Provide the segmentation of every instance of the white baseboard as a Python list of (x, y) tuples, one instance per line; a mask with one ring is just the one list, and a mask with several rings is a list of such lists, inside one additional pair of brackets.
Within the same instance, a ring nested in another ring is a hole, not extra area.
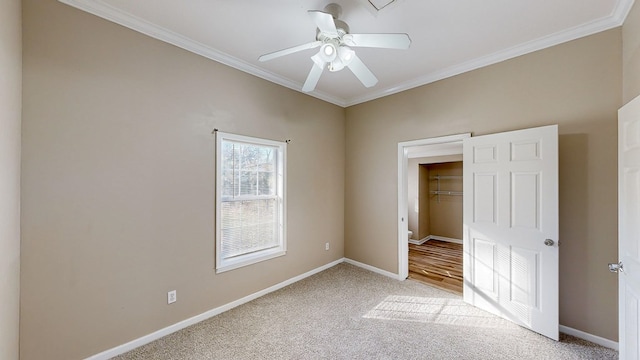
[(420, 240), (416, 240), (410, 239), (408, 241), (410, 244), (421, 245), (430, 240), (430, 236), (428, 236)]
[(559, 331), (568, 335), (574, 336), (581, 339), (586, 340), (599, 345), (618, 351), (619, 350), (619, 346), (618, 342), (607, 339), (591, 334), (575, 329), (562, 325), (559, 326)]
[(455, 243), (459, 244), (463, 244), (463, 241), (460, 239), (451, 238), (440, 236), (435, 235), (431, 235), (429, 236), (430, 240), (437, 240), (447, 242)]
[[(370, 271), (376, 273), (392, 278), (398, 280), (399, 278), (398, 274), (392, 273), (360, 262), (347, 258), (345, 258), (344, 261), (345, 262), (353, 265)], [(399, 280), (403, 280), (405, 279), (401, 279)]]
[[(344, 262), (394, 279), (398, 279), (398, 275), (348, 258), (342, 258), (267, 288), (234, 301), (164, 328), (126, 343), (89, 357), (84, 360), (107, 360), (161, 338), (165, 336), (212, 317), (272, 292), (280, 289), (308, 277)], [(618, 350), (618, 343), (604, 338), (565, 326), (561, 325), (559, 327), (560, 332), (580, 338), (611, 349)]]
[(415, 240), (411, 239), (407, 241), (412, 244), (421, 245), (430, 240), (437, 240), (446, 242), (450, 242), (459, 244), (463, 244), (463, 241), (459, 239), (445, 237), (434, 235), (430, 235), (420, 240)]
[(292, 284), (303, 279), (346, 261), (342, 258), (277, 284), (229, 303), (169, 326), (124, 344), (86, 358), (85, 360), (107, 360), (170, 334), (202, 321), (222, 313), (243, 304)]

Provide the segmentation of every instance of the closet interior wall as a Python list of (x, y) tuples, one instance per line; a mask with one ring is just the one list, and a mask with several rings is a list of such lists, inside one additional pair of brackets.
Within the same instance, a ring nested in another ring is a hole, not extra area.
[[(420, 214), (420, 217), (427, 216), (429, 225), (428, 234), (421, 237), (432, 236), (437, 236), (451, 239), (462, 240), (463, 220), (463, 199), (462, 195), (463, 183), (462, 161), (420, 165), (428, 170), (419, 172), (425, 176), (420, 179), (420, 183), (427, 183), (429, 188), (428, 195), (428, 204), (420, 204), (420, 209), (424, 208), (428, 209), (428, 214)], [(439, 191), (451, 192), (453, 194), (435, 194)]]
[[(462, 154), (433, 156), (409, 158), (407, 171), (408, 179), (408, 229), (413, 232), (412, 239), (417, 241), (426, 240), (430, 235), (445, 238), (462, 240), (462, 187)], [(434, 194), (439, 189), (443, 191), (450, 191), (457, 194), (453, 195)], [(434, 177), (439, 176), (443, 177), (439, 181)]]

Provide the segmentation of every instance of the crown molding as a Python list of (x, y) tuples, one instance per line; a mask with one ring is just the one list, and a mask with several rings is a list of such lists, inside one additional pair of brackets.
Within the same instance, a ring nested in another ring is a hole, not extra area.
[[(395, 86), (368, 93), (362, 96), (346, 99), (334, 96), (318, 90), (305, 94), (345, 108), (421, 86), (533, 52), (617, 27), (623, 24), (635, 0), (618, 0), (617, 4), (609, 16), (566, 30), (543, 37), (503, 50), (478, 58), (473, 59), (399, 84)], [(100, 0), (57, 0), (60, 2), (105, 19), (146, 35), (239, 70), (296, 91), (301, 92), (302, 84), (255, 66), (249, 63), (212, 48), (111, 6)]]
[[(86, 12), (162, 41), (244, 72), (296, 91), (301, 92), (302, 84), (292, 80), (257, 67), (249, 63), (179, 34), (118, 9), (100, 0), (57, 0), (60, 2)], [(346, 108), (345, 100), (320, 91), (316, 91), (306, 94), (319, 99)]]
[(614, 10), (609, 16), (572, 28), (546, 36), (503, 50), (431, 73), (409, 81), (401, 83), (394, 87), (366, 94), (361, 97), (356, 97), (346, 100), (346, 106), (348, 107), (394, 94), (431, 83), (477, 69), (550, 47), (574, 40), (617, 27), (623, 24), (635, 0), (619, 0)]
[(618, 3), (611, 15), (612, 20), (616, 22), (618, 26), (622, 26), (628, 15), (633, 5), (635, 0), (618, 0)]

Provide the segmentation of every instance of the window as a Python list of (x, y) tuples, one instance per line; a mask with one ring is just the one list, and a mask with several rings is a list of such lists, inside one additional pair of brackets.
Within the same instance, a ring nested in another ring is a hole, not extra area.
[(286, 254), (284, 189), (285, 175), (286, 143), (218, 132), (216, 138), (216, 272), (226, 271)]

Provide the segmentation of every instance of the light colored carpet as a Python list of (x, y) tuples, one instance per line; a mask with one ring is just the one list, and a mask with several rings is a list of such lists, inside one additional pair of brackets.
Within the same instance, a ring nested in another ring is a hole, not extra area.
[(563, 334), (560, 342), (556, 342), (465, 304), (459, 296), (410, 280), (401, 282), (343, 263), (313, 276), (115, 358), (120, 360), (131, 359), (537, 359), (618, 359), (618, 352)]

